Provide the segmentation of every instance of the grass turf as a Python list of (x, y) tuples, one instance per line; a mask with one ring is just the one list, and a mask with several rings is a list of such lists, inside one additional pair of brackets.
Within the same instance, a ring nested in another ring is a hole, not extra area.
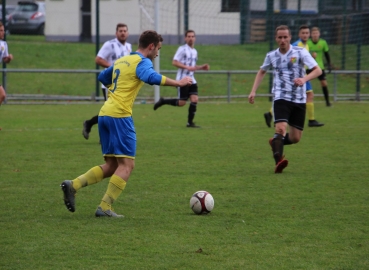
[[(97, 113), (101, 105), (7, 105), (0, 108), (0, 203), (3, 209), (0, 224), (2, 229), (0, 269), (192, 269), (367, 269), (369, 265), (368, 193), (366, 189), (368, 176), (367, 161), (368, 107), (366, 103), (339, 103), (328, 109), (321, 103), (316, 104), (317, 119), (327, 124), (321, 128), (305, 128), (301, 143), (285, 147), (285, 154), (290, 163), (282, 175), (273, 174), (274, 164), (268, 142), (274, 130), (266, 127), (262, 114), (271, 104), (258, 99), (254, 105), (242, 103), (232, 104), (216, 103), (199, 105), (196, 120), (202, 129), (185, 128), (187, 108), (163, 107), (154, 112), (151, 105), (134, 105), (134, 116), (138, 142), (136, 166), (125, 189), (114, 205), (116, 212), (126, 215), (124, 219), (94, 218), (94, 212), (107, 187), (107, 180), (79, 191), (76, 198), (76, 213), (66, 211), (59, 185), (64, 179), (73, 179), (93, 166), (103, 163), (96, 126), (92, 130), (90, 139), (86, 141), (81, 135), (82, 121)], [(189, 198), (196, 190), (207, 190), (214, 196), (215, 204), (213, 212), (205, 216), (194, 215), (189, 207)]]

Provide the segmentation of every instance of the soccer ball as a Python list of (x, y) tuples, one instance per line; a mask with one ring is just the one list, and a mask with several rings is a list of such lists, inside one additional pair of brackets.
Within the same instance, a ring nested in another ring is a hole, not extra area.
[(214, 206), (214, 200), (212, 196), (209, 192), (205, 191), (196, 191), (192, 196), (190, 200), (190, 207), (193, 211), (194, 213), (199, 215), (203, 214), (207, 214), (211, 212), (213, 210)]

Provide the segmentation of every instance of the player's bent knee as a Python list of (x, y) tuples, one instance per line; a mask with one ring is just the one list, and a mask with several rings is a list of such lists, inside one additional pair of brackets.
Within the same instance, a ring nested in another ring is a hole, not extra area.
[(293, 130), (290, 130), (289, 136), (289, 140), (294, 144), (298, 143), (301, 139), (302, 135), (302, 132), (299, 130), (291, 128)]
[(275, 133), (278, 134), (282, 134), (282, 135), (286, 133), (286, 129), (282, 127), (277, 127), (276, 125), (275, 129)]
[(301, 138), (290, 138), (290, 141), (294, 144), (298, 143), (299, 142)]
[(287, 123), (285, 122), (279, 122), (275, 123), (275, 133), (279, 134), (283, 134), (282, 135), (286, 133), (287, 127)]
[(191, 97), (190, 101), (193, 103), (198, 103), (198, 96), (193, 96), (195, 97)]
[(110, 165), (112, 164), (106, 164), (108, 163), (105, 164), (100, 166), (103, 171), (103, 175), (105, 179), (106, 178), (111, 177), (114, 173), (117, 167), (117, 165), (115, 166)]
[(121, 165), (125, 167), (127, 171), (131, 172), (131, 170), (132, 172), (135, 166), (135, 160), (131, 158), (126, 158), (125, 157), (124, 162), (123, 164), (119, 163), (119, 165)]

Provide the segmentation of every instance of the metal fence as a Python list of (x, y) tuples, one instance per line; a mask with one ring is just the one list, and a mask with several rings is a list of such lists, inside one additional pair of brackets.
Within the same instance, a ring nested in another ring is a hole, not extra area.
[[(89, 103), (103, 100), (103, 98), (93, 94), (90, 96), (79, 96), (57, 95), (31, 94), (7, 94), (7, 98), (5, 104), (48, 104), (64, 102), (69, 101), (67, 102)], [(345, 100), (351, 100), (360, 101), (369, 99), (369, 94), (361, 93), (357, 90), (353, 93), (349, 94), (349, 93), (340, 94), (337, 89), (338, 79), (338, 75), (343, 74), (356, 74), (358, 81), (360, 76), (365, 74), (369, 75), (369, 70), (335, 70), (330, 73), (333, 75), (333, 93), (330, 95), (334, 101)], [(199, 99), (221, 99), (225, 100), (229, 103), (236, 98), (247, 98), (249, 95), (232, 95), (232, 82), (231, 84), (232, 75), (241, 74), (256, 74), (259, 70), (220, 70), (216, 71), (197, 71), (196, 74), (210, 74), (227, 75), (227, 88), (225, 91), (224, 95), (212, 96), (199, 96)], [(0, 69), (0, 72), (3, 72), (3, 84), (6, 90), (6, 74), (9, 73), (92, 73), (97, 74), (102, 70), (90, 69), (31, 69)], [(142, 97), (138, 96), (135, 100), (139, 103), (146, 103), (148, 97)], [(161, 70), (161, 74), (176, 74), (177, 70)], [(271, 97), (273, 95), (269, 93), (270, 94), (257, 94), (257, 96)], [(322, 96), (322, 94), (315, 94), (315, 96)], [(269, 71), (267, 72), (270, 74), (273, 72)], [(153, 102), (154, 100), (149, 101)]]

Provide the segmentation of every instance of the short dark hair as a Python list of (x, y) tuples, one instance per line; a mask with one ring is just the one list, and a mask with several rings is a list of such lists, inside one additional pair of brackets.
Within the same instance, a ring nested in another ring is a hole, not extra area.
[(194, 35), (196, 35), (194, 30), (189, 29), (189, 31), (188, 29), (185, 33), (185, 37), (187, 37), (187, 34), (190, 33), (194, 33)]
[(156, 48), (160, 41), (161, 43), (163, 40), (162, 36), (155, 31), (151, 30), (147, 30), (142, 33), (139, 39), (139, 43), (138, 47), (143, 49), (147, 48), (150, 44), (154, 44)]
[(308, 25), (302, 25), (299, 27), (299, 31), (305, 29), (310, 29)]
[(128, 31), (128, 27), (127, 24), (122, 23), (118, 23), (116, 27), (116, 31), (117, 33), (118, 29), (122, 27), (126, 27)]
[(275, 31), (275, 35), (277, 35), (277, 32), (280, 30), (288, 30), (290, 36), (291, 34), (291, 32), (288, 26), (286, 25), (281, 25), (277, 27)]

